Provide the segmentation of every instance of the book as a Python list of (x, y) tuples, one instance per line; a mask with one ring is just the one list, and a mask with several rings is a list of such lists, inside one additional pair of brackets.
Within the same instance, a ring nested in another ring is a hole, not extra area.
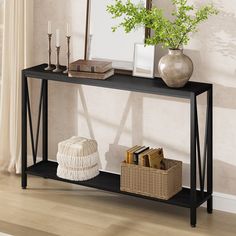
[(134, 164), (134, 155), (135, 151), (139, 150), (141, 147), (142, 146), (136, 146), (135, 148), (128, 152), (128, 163), (130, 164)]
[(126, 163), (129, 163), (129, 153), (138, 147), (138, 145), (135, 145), (135, 146), (131, 148), (126, 151), (126, 157), (125, 160), (126, 158)]
[(161, 169), (161, 164), (164, 158), (163, 151), (164, 150), (160, 148), (158, 149), (154, 149), (154, 153), (153, 151), (152, 153), (148, 155), (150, 167), (152, 168)]
[(132, 154), (132, 158), (131, 156), (132, 160), (132, 164), (136, 164), (136, 162), (135, 157), (136, 159), (135, 153), (140, 151), (140, 150), (144, 148), (144, 146), (139, 146), (139, 148), (135, 150)]
[(104, 73), (112, 69), (112, 62), (103, 61), (89, 60), (77, 60), (76, 62), (70, 63), (69, 68), (70, 71), (85, 72)]
[(148, 153), (153, 149), (148, 149), (138, 155), (138, 165), (139, 165), (143, 166), (143, 164), (142, 161), (143, 163), (143, 158), (146, 154), (147, 156), (147, 152)]
[(138, 165), (139, 161), (139, 155), (143, 152), (149, 149), (149, 147), (144, 146), (142, 147), (138, 150), (134, 152), (134, 164)]
[(150, 167), (149, 160), (149, 156), (147, 156), (155, 150), (151, 148), (152, 149), (149, 149), (140, 154), (139, 155), (138, 160), (139, 158), (139, 162), (138, 164), (145, 167)]
[(68, 76), (71, 77), (79, 78), (94, 79), (104, 80), (114, 75), (114, 69), (112, 69), (104, 73), (100, 73), (86, 72), (69, 71)]

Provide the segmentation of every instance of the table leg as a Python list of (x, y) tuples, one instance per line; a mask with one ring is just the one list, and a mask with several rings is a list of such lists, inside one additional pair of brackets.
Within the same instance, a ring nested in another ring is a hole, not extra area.
[[(208, 91), (207, 96), (207, 104), (208, 120), (208, 124), (207, 130), (208, 128), (207, 147), (207, 190), (208, 194), (210, 194), (212, 195), (213, 191), (213, 93), (212, 88)], [(212, 196), (207, 202), (207, 212), (211, 214), (213, 210), (213, 201)]]
[(197, 208), (195, 207), (191, 208), (190, 209), (190, 223), (192, 227), (196, 227), (196, 222), (197, 212)]
[(23, 189), (26, 189), (27, 185), (27, 176), (26, 172), (27, 166), (27, 102), (28, 98), (27, 89), (28, 84), (27, 83), (27, 78), (24, 74), (24, 72), (22, 72), (22, 122), (21, 127), (22, 131), (22, 155), (22, 167), (21, 184)]
[(43, 113), (43, 127), (42, 131), (43, 133), (42, 137), (43, 151), (43, 161), (47, 161), (48, 159), (48, 82), (47, 80), (43, 80)]
[(196, 227), (196, 210), (197, 212), (196, 205), (196, 193), (197, 195), (196, 188), (196, 147), (197, 127), (197, 104), (196, 97), (194, 94), (191, 96), (190, 105), (191, 112), (190, 119), (190, 141), (191, 139), (190, 148), (191, 157), (190, 160), (190, 199), (191, 203), (190, 210), (190, 222), (192, 227)]

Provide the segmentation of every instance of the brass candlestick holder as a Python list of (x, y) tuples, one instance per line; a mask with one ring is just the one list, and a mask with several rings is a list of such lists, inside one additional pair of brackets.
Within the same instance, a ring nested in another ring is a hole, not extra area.
[(71, 36), (66, 36), (67, 40), (67, 68), (64, 72), (66, 75), (69, 71), (70, 57), (71, 53), (70, 52), (70, 42)]
[(58, 73), (62, 72), (63, 70), (61, 68), (59, 59), (60, 55), (60, 46), (57, 46), (56, 48), (57, 56), (56, 67), (53, 71), (53, 72)]
[(48, 71), (54, 70), (53, 69), (53, 67), (51, 63), (51, 56), (52, 52), (51, 45), (52, 34), (48, 34), (48, 66), (43, 70)]

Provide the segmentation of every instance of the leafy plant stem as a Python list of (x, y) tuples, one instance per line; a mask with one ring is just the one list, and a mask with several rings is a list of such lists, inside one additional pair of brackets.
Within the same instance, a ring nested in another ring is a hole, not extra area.
[[(168, 38), (166, 39), (168, 40), (170, 45), (174, 45), (174, 41), (172, 39)], [(167, 27), (166, 29), (165, 29), (168, 35), (171, 35)]]
[(185, 36), (190, 32), (191, 32), (191, 27), (193, 26), (188, 27), (188, 28), (184, 34), (182, 36), (178, 43), (177, 43), (175, 48), (179, 48)]
[(207, 20), (209, 16), (218, 14), (218, 10), (211, 4), (206, 5), (198, 9), (193, 5), (188, 5), (188, 0), (171, 0), (176, 10), (171, 13), (174, 18), (172, 21), (165, 17), (162, 10), (156, 7), (152, 7), (151, 9), (147, 9), (140, 4), (136, 4), (132, 3), (132, 0), (114, 0), (114, 4), (108, 5), (106, 10), (111, 14), (113, 19), (117, 19), (122, 17), (122, 19), (118, 26), (112, 27), (112, 30), (115, 31), (120, 27), (124, 28), (125, 32), (128, 33), (135, 29), (137, 27), (142, 26), (147, 28), (153, 31), (153, 35), (144, 41), (146, 45), (154, 45), (161, 44), (163, 47), (168, 48), (178, 49), (182, 45), (187, 45), (190, 39), (190, 33), (197, 32), (197, 26), (202, 22)]

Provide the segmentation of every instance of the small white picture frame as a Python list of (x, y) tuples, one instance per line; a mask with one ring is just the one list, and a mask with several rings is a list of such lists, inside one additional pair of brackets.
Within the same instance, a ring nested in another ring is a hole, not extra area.
[(155, 46), (145, 46), (144, 44), (136, 43), (134, 47), (134, 59), (133, 76), (136, 76), (150, 78), (154, 78), (154, 70), (155, 52)]

